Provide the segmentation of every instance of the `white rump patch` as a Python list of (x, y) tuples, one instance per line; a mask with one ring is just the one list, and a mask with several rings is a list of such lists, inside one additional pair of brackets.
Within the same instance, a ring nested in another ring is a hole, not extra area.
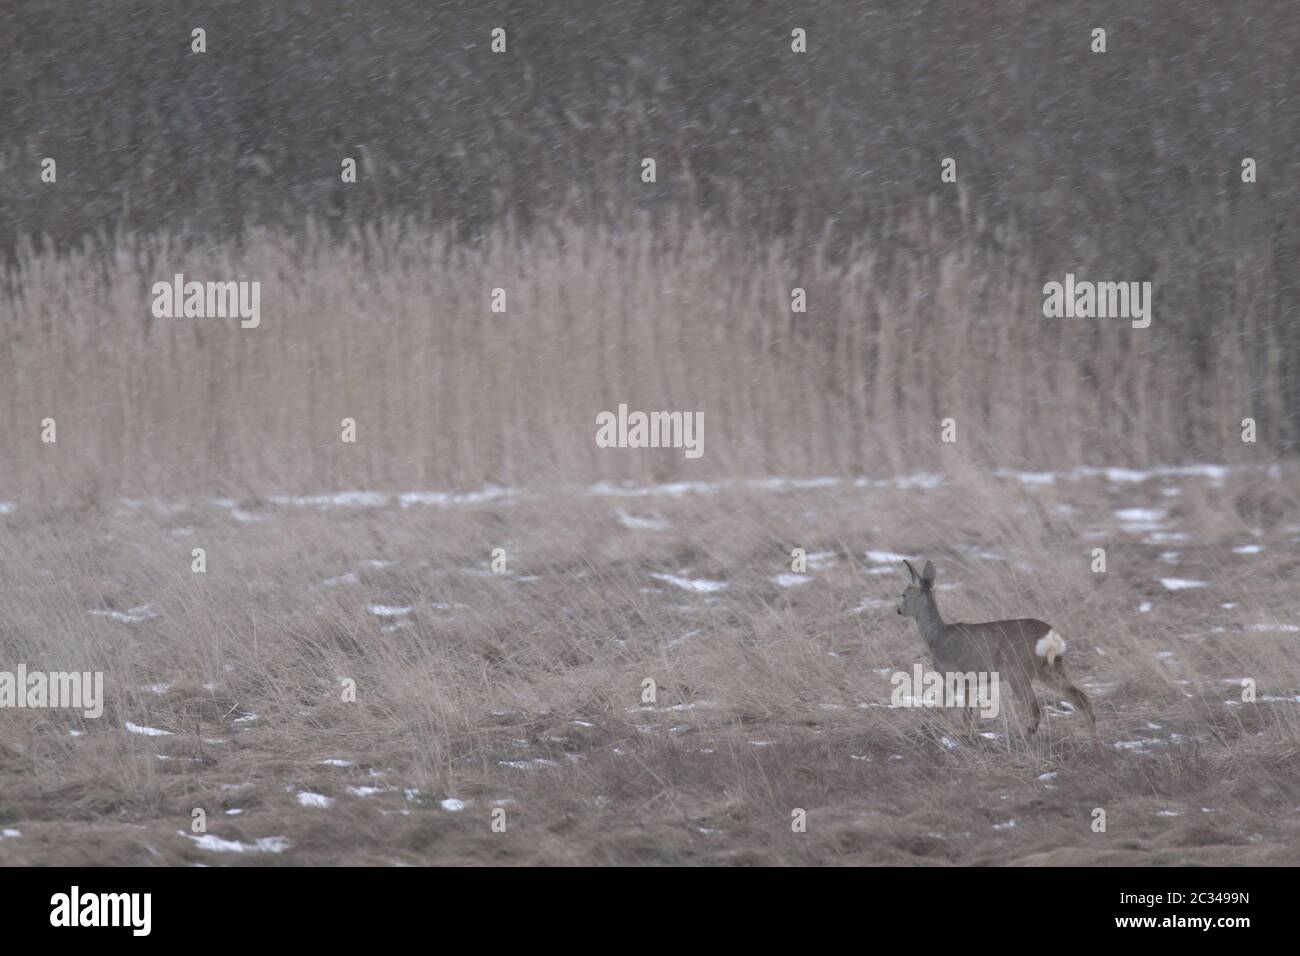
[(1055, 659), (1063, 655), (1066, 649), (1065, 642), (1055, 630), (1051, 629), (1041, 638), (1036, 642), (1035, 651), (1038, 656), (1047, 659), (1049, 665), (1053, 664)]

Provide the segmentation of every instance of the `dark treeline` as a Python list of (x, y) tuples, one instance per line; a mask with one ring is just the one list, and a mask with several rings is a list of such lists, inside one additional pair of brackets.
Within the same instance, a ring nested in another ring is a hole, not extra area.
[[(1300, 6), (1284, 0), (966, 3), (914, 0), (703, 3), (696, 0), (562, 0), (555, 2), (369, 0), (362, 4), (107, 0), (87, 5), (21, 0), (6, 4), (0, 40), (0, 250), (10, 256), (20, 238), (46, 236), (63, 246), (91, 233), (166, 231), (221, 243), (262, 222), (293, 230), (309, 218), (337, 227), (402, 217), (416, 224), (451, 224), (470, 240), (506, 217), (526, 229), (564, 209), (583, 218), (620, 220), (630, 209), (708, 214), (759, 242), (780, 235), (794, 261), (813, 248), (833, 255), (866, 230), (894, 239), (887, 254), (908, 250), (896, 224), (920, 207), (948, 223), (953, 242), (967, 237), (974, 217), (1020, 236), (1007, 252), (1032, 247), (1044, 280), (1087, 271), (1114, 280), (1153, 279), (1165, 333), (1207, 340), (1244, 307), (1278, 334), (1295, 408), (1300, 408), (1300, 338), (1295, 264), (1300, 258), (1295, 145), (1300, 139)], [(939, 182), (943, 157), (957, 160), (958, 186)], [(39, 181), (43, 157), (58, 161), (57, 186)], [(641, 157), (656, 158), (658, 183), (640, 182)], [(340, 182), (342, 158), (357, 159), (359, 183)], [(506, 29), (508, 53), (490, 52), (491, 30)], [(790, 51), (794, 28), (807, 30), (808, 53)], [(191, 53), (192, 29), (206, 30), (207, 53)], [(1241, 182), (1241, 160), (1258, 163), (1258, 182)], [(1106, 29), (1107, 53), (1092, 53), (1092, 29)]]

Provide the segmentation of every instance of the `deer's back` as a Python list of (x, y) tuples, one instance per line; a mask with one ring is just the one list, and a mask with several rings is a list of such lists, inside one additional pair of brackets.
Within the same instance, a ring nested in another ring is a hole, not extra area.
[(997, 671), (1005, 673), (1015, 669), (1032, 673), (1035, 669), (1034, 656), (1036, 643), (1053, 629), (1047, 623), (1034, 619), (1017, 619), (982, 623), (957, 623), (946, 625), (930, 649), (938, 668), (945, 671)]

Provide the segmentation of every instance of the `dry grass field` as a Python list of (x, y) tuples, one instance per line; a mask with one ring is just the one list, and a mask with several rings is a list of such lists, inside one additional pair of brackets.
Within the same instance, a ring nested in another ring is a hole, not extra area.
[[(1293, 451), (1296, 326), (1281, 320), (1283, 269), (1236, 250), (1232, 295), (1182, 311), (1158, 295), (1150, 328), (1136, 330), (1127, 319), (1044, 319), (1042, 283), (1060, 278), (1033, 246), (971, 217), (955, 236), (920, 213), (899, 223), (890, 241), (862, 239), (842, 255), (795, 255), (779, 241), (745, 238), (718, 221), (697, 219), (658, 224), (638, 215), (608, 229), (567, 219), (529, 233), (503, 226), (475, 245), (458, 242), (451, 231), (398, 223), (345, 236), (256, 232), (237, 242), (195, 247), (160, 235), (91, 240), (67, 253), (25, 242), (12, 266), (0, 268), (1, 367), (0, 490), (73, 500), (129, 495), (317, 493), (341, 488), (456, 489), (596, 481), (890, 475), (943, 467), (955, 445), (940, 442), (942, 421), (952, 418), (963, 458), (988, 467), (1052, 470), (1081, 465), (1156, 465), (1187, 461), (1258, 463)], [(706, 423), (702, 458), (598, 448), (595, 416), (622, 403), (634, 409), (700, 411)], [(199, 282), (220, 278), (261, 282), (261, 324), (245, 330), (236, 318), (155, 319), (150, 284), (180, 275)], [(1155, 289), (1178, 289), (1184, 276), (1157, 270)], [(1257, 444), (1242, 443), (1241, 422), (1257, 421)], [(791, 312), (794, 288), (806, 290), (807, 313)], [(343, 419), (356, 421), (356, 443), (341, 442)], [(504, 291), (505, 313), (491, 311), (494, 288)], [(57, 442), (41, 441), (45, 420), (55, 422)]]
[[(8, 711), (0, 729), (0, 863), (183, 864), (683, 864), (1293, 864), (1300, 861), (1300, 615), (1296, 594), (1300, 517), (1294, 466), (995, 475), (954, 462), (943, 478), (573, 486), (453, 498), (407, 495), (117, 501), (79, 509), (15, 502), (0, 519), (0, 647), (5, 659), (106, 672), (108, 707), (99, 721), (62, 711)], [(889, 671), (910, 670), (921, 645), (913, 623), (895, 614), (905, 575), (891, 552), (931, 557), (939, 568), (939, 603), (950, 621), (1040, 615), (1067, 636), (1071, 669), (1098, 704), (1100, 739), (1057, 701), (1037, 736), (1026, 739), (1013, 704), (971, 733), (951, 711), (890, 707)], [(791, 548), (807, 549), (808, 573), (791, 573)], [(191, 573), (190, 550), (206, 548), (208, 572)], [(1091, 548), (1107, 549), (1107, 572), (1090, 571)], [(206, 810), (207, 834), (190, 833), (194, 808)], [(807, 810), (807, 833), (791, 832), (793, 809)], [(356, 680), (356, 702), (342, 702), (343, 677)], [(1242, 703), (1242, 678), (1257, 683), (1255, 702)], [(491, 812), (505, 809), (506, 832), (492, 832)], [(505, 571), (490, 570), (492, 549), (505, 549)], [(641, 702), (646, 677), (658, 687), (654, 704)], [(1106, 832), (1091, 829), (1095, 808), (1106, 810)]]

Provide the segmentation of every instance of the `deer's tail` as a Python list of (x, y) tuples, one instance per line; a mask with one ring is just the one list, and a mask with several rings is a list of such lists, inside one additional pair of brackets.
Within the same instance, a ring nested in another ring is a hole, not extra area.
[(1045, 659), (1049, 669), (1055, 668), (1056, 660), (1064, 655), (1066, 648), (1063, 638), (1053, 629), (1049, 629), (1047, 633), (1035, 643), (1035, 653), (1040, 657)]

